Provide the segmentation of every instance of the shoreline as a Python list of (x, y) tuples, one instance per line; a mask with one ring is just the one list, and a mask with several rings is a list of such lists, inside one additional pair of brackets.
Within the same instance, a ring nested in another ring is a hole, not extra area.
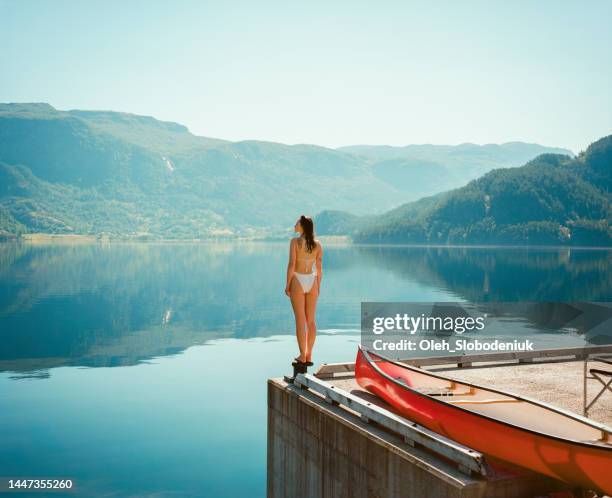
[[(27, 233), (19, 236), (0, 238), (0, 243), (23, 243), (34, 244), (57, 243), (89, 244), (96, 243), (156, 243), (171, 244), (188, 243), (192, 244), (199, 243), (230, 243), (234, 242), (263, 243), (286, 242), (289, 238), (271, 236), (265, 237), (243, 236), (182, 239), (174, 239), (158, 238), (139, 235), (131, 236), (120, 236), (72, 234)], [(329, 245), (348, 245), (356, 247), (424, 248), (469, 249), (525, 249), (552, 250), (556, 249), (575, 250), (597, 250), (608, 251), (612, 250), (612, 246), (549, 245), (492, 244), (420, 244), (414, 243), (410, 244), (376, 243), (354, 243), (349, 236), (335, 235), (322, 235), (317, 237), (323, 242)]]

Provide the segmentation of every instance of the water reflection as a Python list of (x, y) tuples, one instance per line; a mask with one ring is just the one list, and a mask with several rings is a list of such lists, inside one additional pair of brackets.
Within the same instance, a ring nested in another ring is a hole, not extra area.
[(358, 249), (364, 258), (373, 259), (376, 265), (409, 279), (414, 279), (428, 285), (451, 290), (465, 300), (476, 301), (608, 301), (612, 299), (612, 250), (564, 248), (508, 248), (388, 247), (362, 247)]
[[(120, 244), (50, 245), (0, 244), (0, 371), (20, 372), (17, 377), (45, 377), (49, 368), (66, 365), (97, 366), (132, 365), (154, 357), (176, 354), (195, 344), (204, 344), (213, 339), (267, 337), (292, 332), (292, 315), (283, 291), (287, 244), (260, 243), (203, 244)], [(498, 248), (449, 248), (350, 246), (327, 246), (325, 255), (324, 280), (318, 319), (322, 333), (355, 333), (359, 325), (360, 301), (444, 301), (461, 300), (484, 301), (612, 301), (611, 250)]]

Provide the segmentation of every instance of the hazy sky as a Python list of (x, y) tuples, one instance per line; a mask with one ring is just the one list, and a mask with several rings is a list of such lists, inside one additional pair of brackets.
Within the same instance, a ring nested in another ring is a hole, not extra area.
[(351, 144), (484, 143), (520, 140), (581, 150), (593, 140), (612, 133), (612, 1), (406, 1), (243, 1), (62, 1), (0, 0), (0, 102), (45, 101), (60, 109), (106, 109), (143, 114), (186, 124), (194, 134), (235, 140), (252, 139), (337, 146)]

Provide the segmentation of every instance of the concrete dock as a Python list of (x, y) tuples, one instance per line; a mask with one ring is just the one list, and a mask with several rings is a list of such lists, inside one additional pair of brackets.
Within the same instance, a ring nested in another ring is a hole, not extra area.
[[(270, 379), (268, 383), (268, 498), (313, 497), (411, 497), (420, 498), (473, 497), (518, 498), (579, 496), (564, 483), (498, 462), (487, 461), (487, 473), (467, 471), (450, 456), (421, 445), (408, 442), (406, 438), (364, 417), (347, 406), (339, 405), (312, 389), (305, 389), (280, 379)], [(434, 364), (424, 368), (444, 372), (444, 375), (491, 386), (542, 400), (582, 415), (585, 401), (583, 389), (587, 385), (587, 401), (596, 395), (601, 386), (597, 380), (588, 378), (589, 367), (596, 366), (590, 360), (585, 369), (585, 361), (563, 361), (549, 359), (540, 363), (485, 363), (460, 369), (456, 365)], [(321, 367), (318, 373), (327, 385), (389, 412), (393, 417), (393, 409), (358, 386), (350, 370), (350, 363), (344, 368)], [(612, 421), (612, 392), (603, 395), (589, 412), (590, 418), (609, 425)]]

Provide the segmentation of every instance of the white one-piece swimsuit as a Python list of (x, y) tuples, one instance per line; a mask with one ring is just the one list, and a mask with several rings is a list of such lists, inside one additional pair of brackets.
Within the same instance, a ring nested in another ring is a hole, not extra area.
[(312, 271), (309, 273), (302, 273), (294, 272), (294, 274), (301, 286), (304, 293), (308, 293), (312, 288), (316, 278), (317, 274), (316, 270), (316, 266), (314, 263), (315, 259), (306, 259), (307, 262), (310, 261), (312, 262)]

